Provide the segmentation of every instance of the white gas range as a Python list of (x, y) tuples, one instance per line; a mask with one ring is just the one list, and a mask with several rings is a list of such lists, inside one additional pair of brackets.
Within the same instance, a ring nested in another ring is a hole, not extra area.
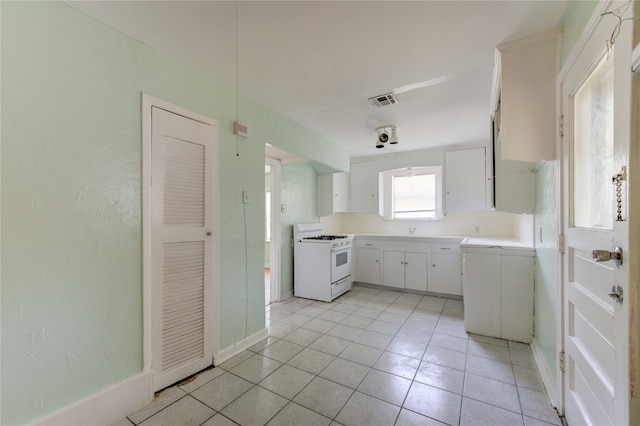
[(294, 296), (329, 302), (350, 290), (353, 282), (352, 265), (352, 249), (353, 235), (322, 235), (322, 225), (318, 223), (294, 225)]

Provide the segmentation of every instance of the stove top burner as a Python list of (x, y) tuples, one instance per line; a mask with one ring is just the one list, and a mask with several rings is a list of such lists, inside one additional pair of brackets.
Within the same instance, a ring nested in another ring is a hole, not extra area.
[(347, 238), (347, 236), (341, 235), (318, 235), (320, 236), (310, 237), (306, 237), (302, 239), (309, 240), (332, 240), (344, 238)]

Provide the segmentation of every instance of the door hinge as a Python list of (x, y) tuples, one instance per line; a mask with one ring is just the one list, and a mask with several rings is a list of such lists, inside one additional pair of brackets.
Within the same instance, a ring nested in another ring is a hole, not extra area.
[(560, 351), (559, 354), (559, 368), (562, 373), (566, 372), (565, 371), (565, 353), (564, 351)]
[(558, 250), (560, 254), (564, 254), (565, 252), (565, 235), (562, 233), (558, 235)]
[(560, 115), (558, 119), (559, 133), (560, 137), (563, 138), (564, 136), (564, 115)]

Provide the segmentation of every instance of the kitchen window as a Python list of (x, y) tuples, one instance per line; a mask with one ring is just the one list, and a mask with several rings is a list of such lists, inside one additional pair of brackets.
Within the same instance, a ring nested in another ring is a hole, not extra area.
[(442, 218), (441, 201), (442, 197), (441, 178), (441, 167), (409, 167), (405, 168), (382, 172), (381, 187), (383, 215), (386, 220), (430, 220)]

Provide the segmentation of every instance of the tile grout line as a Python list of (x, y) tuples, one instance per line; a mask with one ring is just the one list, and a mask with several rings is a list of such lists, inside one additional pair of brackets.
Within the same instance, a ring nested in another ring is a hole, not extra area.
[[(256, 355), (272, 360), (281, 364), (277, 368), (255, 383), (248, 381), (252, 386), (232, 401), (225, 405), (224, 409), (257, 386), (264, 390), (283, 398), (287, 401), (285, 405), (270, 417), (269, 421), (276, 417), (291, 402), (298, 404), (293, 400), (315, 380), (319, 378), (344, 387), (350, 391), (348, 396), (332, 420), (336, 419), (345, 408), (349, 400), (358, 392), (380, 401), (388, 403), (400, 409), (394, 420), (398, 420), (403, 409), (425, 417), (425, 414), (413, 411), (404, 406), (414, 384), (419, 383), (441, 391), (458, 394), (449, 390), (435, 386), (416, 380), (423, 364), (430, 364), (462, 372), (462, 388), (460, 392), (460, 405), (458, 414), (459, 422), (462, 417), (462, 404), (465, 398), (490, 406), (515, 413), (511, 410), (465, 396), (467, 374), (473, 374), (467, 371), (470, 354), (488, 360), (500, 362), (501, 361), (490, 353), (484, 353), (480, 355), (469, 353), (471, 340), (498, 347), (505, 347), (483, 339), (473, 340), (471, 335), (466, 332), (466, 338), (460, 337), (452, 332), (460, 325), (456, 318), (463, 319), (459, 314), (459, 309), (454, 306), (447, 306), (448, 300), (445, 300), (439, 312), (421, 307), (420, 303), (424, 300), (425, 295), (421, 296), (418, 302), (402, 300), (403, 293), (394, 297), (378, 297), (383, 291), (379, 291), (367, 298), (356, 296), (366, 296), (358, 294), (352, 294), (352, 298), (340, 300), (334, 306), (326, 305), (319, 305), (318, 302), (302, 303), (293, 298), (286, 302), (269, 308), (268, 312), (273, 312), (273, 316), (267, 314), (266, 319), (270, 327), (281, 324), (291, 329), (283, 333), (281, 338), (270, 334), (274, 341), (261, 348), (247, 349), (250, 354), (247, 358), (227, 370), (221, 366), (221, 370), (241, 379), (246, 380), (242, 377), (230, 371)], [(332, 360), (317, 373), (301, 370), (313, 376), (292, 398), (286, 397), (263, 387), (262, 382), (286, 365), (292, 368), (298, 368), (288, 363), (306, 349), (313, 350), (332, 357)], [(358, 390), (365, 380), (374, 371), (409, 380), (409, 386), (400, 405), (385, 400), (378, 397)], [(389, 349), (392, 342), (397, 339), (407, 339), (399, 335), (404, 327), (419, 329), (424, 333), (430, 333), (419, 358), (395, 352)], [(337, 359), (354, 363), (367, 368), (366, 372), (355, 386), (346, 386), (331, 379), (321, 376)], [(411, 378), (400, 375), (390, 367), (391, 371), (383, 371), (384, 366), (375, 367), (385, 353), (409, 358), (417, 361), (417, 366)], [(433, 347), (459, 353), (464, 355), (463, 369), (454, 368), (441, 364), (435, 364), (425, 360), (425, 356), (430, 347)], [(350, 345), (354, 344), (362, 345), (380, 351), (370, 365), (341, 357)], [(264, 353), (271, 345), (282, 342), (303, 348), (283, 362)], [(518, 402), (521, 413), (518, 413), (524, 423), (524, 414), (520, 398), (520, 388), (536, 392), (538, 390), (518, 385), (511, 350), (517, 351), (521, 348), (517, 346), (512, 347), (505, 340), (511, 374), (513, 374)], [(342, 350), (329, 352), (311, 346), (324, 337), (329, 337), (343, 341), (347, 344)], [(433, 339), (436, 334), (450, 338), (466, 339), (464, 352), (438, 345)], [(327, 334), (340, 325), (360, 330), (358, 334), (349, 339)], [(319, 334), (315, 339), (303, 344), (288, 339), (286, 337), (298, 331), (304, 331)], [(223, 414), (196, 398), (192, 393), (219, 377), (209, 380), (190, 392), (180, 389), (187, 394), (150, 416), (146, 420), (179, 401), (188, 395), (213, 410), (214, 414), (209, 419), (219, 413), (226, 418)], [(358, 338), (366, 332), (390, 339), (382, 346), (371, 346), (376, 342), (363, 339), (357, 343)], [(305, 325), (315, 320), (329, 321), (334, 324), (323, 332), (306, 328)], [(383, 332), (368, 328), (377, 321), (398, 327), (393, 333)], [(380, 313), (374, 318), (357, 314), (360, 309), (370, 309)], [(290, 323), (281, 320), (298, 315), (311, 318), (298, 326), (298, 318), (290, 318), (295, 323)], [(433, 329), (428, 330), (410, 321), (411, 319), (419, 324), (421, 320), (434, 322)], [(324, 312), (316, 311), (314, 315), (298, 312), (308, 307), (320, 309)], [(329, 311), (341, 319), (336, 322), (322, 318), (320, 316), (330, 316)], [(401, 323), (384, 321), (391, 318), (403, 319)], [(323, 414), (307, 407), (303, 406), (310, 411), (328, 418)], [(430, 314), (437, 314), (437, 319), (429, 318)], [(378, 319), (385, 313), (391, 315), (382, 319)], [(364, 320), (357, 320), (353, 317), (364, 318)], [(491, 379), (487, 377), (477, 376), (482, 379)], [(356, 299), (358, 303), (348, 303)], [(291, 308), (275, 310), (287, 306)], [(273, 321), (272, 317), (281, 317)], [(496, 381), (503, 383), (511, 384), (500, 380)], [(427, 312), (424, 318), (419, 317)], [(448, 321), (442, 321), (444, 316)], [(359, 325), (353, 325), (355, 321)], [(517, 365), (523, 368), (528, 367)], [(538, 374), (537, 370), (532, 369)], [(301, 306), (292, 306), (296, 304)], [(525, 353), (530, 351), (521, 351)]]

